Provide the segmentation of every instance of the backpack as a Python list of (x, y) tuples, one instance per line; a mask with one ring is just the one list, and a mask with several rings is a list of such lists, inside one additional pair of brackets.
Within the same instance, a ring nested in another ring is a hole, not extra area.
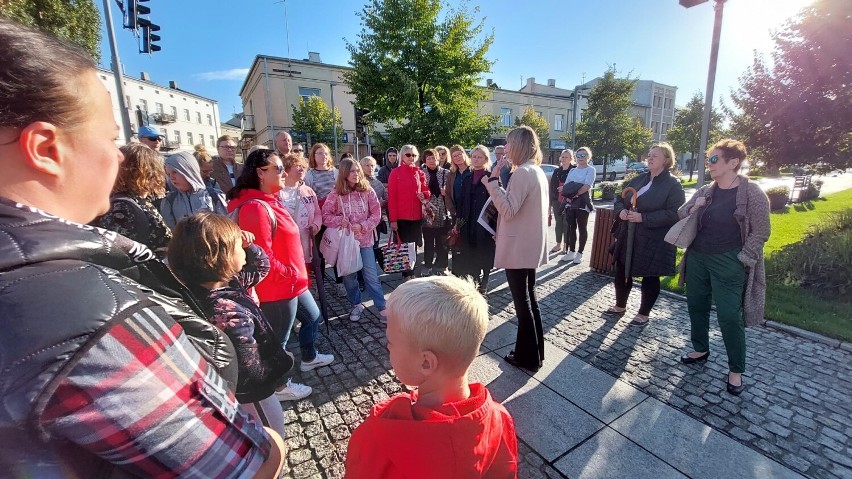
[(274, 238), (275, 233), (277, 229), (277, 219), (274, 212), (269, 204), (262, 200), (258, 199), (249, 199), (238, 207), (228, 215), (230, 219), (239, 225), (239, 212), (242, 207), (246, 204), (250, 202), (255, 202), (263, 205), (269, 217), (271, 226), (271, 237)]

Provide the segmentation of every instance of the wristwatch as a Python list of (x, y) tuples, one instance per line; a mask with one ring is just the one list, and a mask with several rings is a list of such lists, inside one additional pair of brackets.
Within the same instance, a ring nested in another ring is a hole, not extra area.
[(496, 176), (493, 176), (489, 178), (488, 180), (489, 184), (490, 182), (499, 181), (500, 178)]

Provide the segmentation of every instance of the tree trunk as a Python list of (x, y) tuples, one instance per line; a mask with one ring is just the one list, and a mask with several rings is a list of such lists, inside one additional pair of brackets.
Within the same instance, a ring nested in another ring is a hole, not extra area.
[(689, 152), (691, 153), (691, 157), (689, 161), (689, 181), (691, 182), (693, 179), (693, 171), (695, 168), (695, 156), (694, 152)]

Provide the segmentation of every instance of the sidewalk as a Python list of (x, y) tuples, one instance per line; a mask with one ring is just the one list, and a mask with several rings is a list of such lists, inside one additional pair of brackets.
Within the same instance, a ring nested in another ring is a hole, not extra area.
[[(538, 272), (537, 290), (547, 344), (545, 366), (532, 377), (500, 360), (513, 345), (517, 326), (513, 305), (502, 270), (491, 274), (489, 303), (492, 314), (490, 329), (471, 372), (471, 380), (484, 382), (515, 417), (521, 453), (521, 478), (697, 478), (736, 477), (749, 478), (852, 478), (852, 352), (764, 327), (747, 329), (746, 389), (739, 398), (725, 392), (726, 366), (724, 349), (715, 318), (711, 318), (711, 359), (703, 365), (681, 365), (678, 357), (689, 349), (689, 321), (685, 302), (661, 294), (647, 327), (627, 325), (638, 307), (638, 289), (632, 295), (623, 319), (604, 317), (601, 312), (615, 302), (611, 278), (588, 270), (588, 259), (578, 266), (559, 263), (554, 259)], [(332, 350), (338, 360), (332, 365), (293, 378), (315, 387), (312, 396), (297, 403), (283, 403), (287, 420), (289, 478), (334, 478), (343, 477), (347, 440), (375, 403), (405, 389), (391, 372), (382, 323), (371, 307), (358, 324), (348, 321), (349, 301), (335, 297), (333, 284), (327, 283), (331, 331), (320, 339), (320, 350)], [(388, 293), (399, 283), (399, 275), (385, 275), (381, 277)]]

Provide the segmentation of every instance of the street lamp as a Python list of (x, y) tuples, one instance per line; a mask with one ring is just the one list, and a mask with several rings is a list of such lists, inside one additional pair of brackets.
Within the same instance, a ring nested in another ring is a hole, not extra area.
[[(696, 187), (700, 188), (704, 184), (705, 172), (705, 162), (706, 152), (712, 108), (712, 102), (720, 39), (723, 10), (724, 4), (726, 0), (715, 0), (714, 4), (715, 16), (707, 83), (700, 140), (699, 153), (698, 161), (701, 166), (701, 173), (698, 177)], [(686, 8), (690, 8), (708, 1), (709, 0), (679, 0), (680, 5)]]
[(333, 129), (334, 147), (334, 157), (336, 161), (338, 154), (338, 139), (337, 134), (336, 121), (334, 113), (335, 112), (334, 95), (334, 87), (338, 84), (332, 81), (330, 82), (331, 100), (331, 104)]

